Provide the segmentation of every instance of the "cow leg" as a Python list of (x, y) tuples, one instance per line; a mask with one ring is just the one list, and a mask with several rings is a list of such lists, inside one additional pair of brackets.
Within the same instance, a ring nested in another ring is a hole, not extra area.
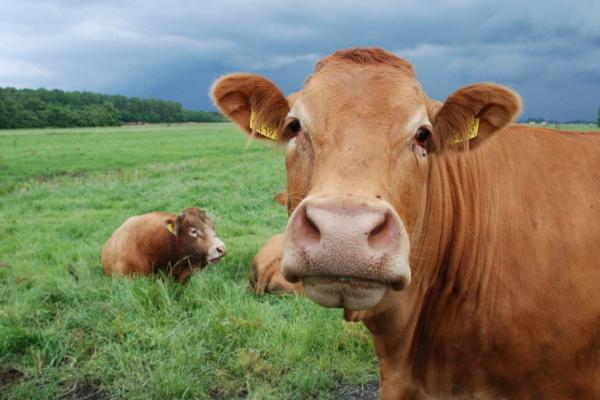
[(393, 370), (393, 365), (383, 366), (385, 363), (380, 360), (380, 392), (381, 400), (425, 400), (432, 399), (425, 392), (416, 385), (413, 384), (409, 372), (403, 371)]
[(380, 394), (382, 400), (425, 400), (430, 398), (414, 378), (407, 358), (408, 352), (407, 343), (398, 336), (404, 321), (394, 308), (387, 308), (387, 304), (381, 303), (379, 308), (359, 312), (353, 311), (345, 311), (344, 316), (347, 321), (354, 321), (361, 320), (370, 332), (372, 336), (375, 352), (377, 356), (380, 372)]
[(192, 269), (188, 266), (184, 267), (179, 273), (175, 274), (174, 275), (177, 281), (181, 283), (185, 283), (191, 277), (192, 273)]

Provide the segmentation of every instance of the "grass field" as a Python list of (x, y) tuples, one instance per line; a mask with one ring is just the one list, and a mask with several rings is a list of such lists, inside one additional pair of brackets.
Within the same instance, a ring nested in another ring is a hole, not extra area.
[(571, 131), (588, 132), (596, 132), (600, 131), (600, 127), (596, 124), (591, 123), (583, 124), (585, 123), (575, 124), (561, 124), (546, 123), (542, 124), (531, 124), (531, 125), (539, 127), (551, 129)]
[[(346, 389), (377, 380), (377, 367), (367, 330), (360, 324), (344, 323), (340, 310), (326, 310), (299, 296), (257, 297), (247, 289), (247, 264), (269, 236), (283, 230), (287, 217), (285, 209), (272, 202), (273, 195), (284, 188), (283, 152), (259, 143), (249, 143), (229, 124), (60, 130), (0, 131), (0, 399), (106, 399), (110, 398), (143, 399), (241, 398), (262, 399), (339, 398)], [(187, 285), (181, 286), (168, 279), (154, 278), (133, 279), (103, 277), (98, 259), (104, 241), (128, 216), (156, 210), (178, 211), (187, 206), (201, 206), (215, 217), (219, 234), (228, 245), (229, 253), (225, 260), (195, 275)], [(566, 129), (583, 129), (575, 125)]]
[[(355, 385), (377, 381), (377, 367), (367, 330), (361, 325), (343, 322), (341, 311), (324, 309), (300, 296), (256, 297), (247, 288), (246, 270), (251, 259), (268, 237), (284, 229), (287, 217), (285, 209), (272, 202), (273, 195), (284, 188), (283, 152), (259, 143), (250, 143), (229, 124), (134, 127), (100, 129), (0, 131), (0, 399), (208, 398), (335, 398), (339, 385)], [(98, 259), (104, 241), (128, 216), (156, 210), (178, 211), (187, 206), (201, 206), (214, 216), (218, 233), (228, 245), (229, 255), (221, 262), (196, 275), (183, 287), (167, 279), (153, 278), (133, 279), (103, 277)]]

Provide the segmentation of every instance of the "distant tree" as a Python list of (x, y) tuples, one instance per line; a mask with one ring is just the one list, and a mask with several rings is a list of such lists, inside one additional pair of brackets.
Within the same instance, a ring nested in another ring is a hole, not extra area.
[(7, 129), (16, 128), (17, 122), (20, 118), (19, 113), (20, 112), (18, 103), (12, 99), (4, 97), (0, 103), (0, 128)]
[(112, 96), (88, 92), (65, 92), (60, 90), (0, 88), (0, 129), (19, 128), (52, 127), (69, 127), (114, 126), (126, 123), (143, 123), (204, 122), (215, 122), (225, 120), (220, 113), (208, 112), (185, 110), (179, 102), (151, 99), (129, 98), (122, 96)]
[(50, 127), (67, 127), (84, 126), (81, 118), (69, 108), (61, 106), (56, 104), (51, 104), (45, 109), (43, 114), (45, 121), (45, 126)]
[(598, 117), (597, 124), (599, 128), (600, 126), (600, 109), (599, 107), (598, 113)]

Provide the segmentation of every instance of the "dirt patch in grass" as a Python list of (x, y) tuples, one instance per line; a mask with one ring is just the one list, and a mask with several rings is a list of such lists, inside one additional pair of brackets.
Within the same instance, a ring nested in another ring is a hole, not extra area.
[(379, 399), (379, 384), (376, 382), (372, 382), (364, 384), (346, 384), (338, 382), (331, 393), (334, 399), (343, 400), (375, 400)]
[(86, 381), (82, 382), (76, 381), (78, 382), (65, 383), (61, 385), (66, 391), (58, 398), (61, 400), (106, 400), (110, 399), (109, 394), (100, 387), (100, 381)]
[(44, 183), (53, 179), (60, 178), (60, 177), (79, 178), (85, 177), (89, 175), (89, 173), (84, 171), (56, 171), (56, 172), (49, 174), (33, 176), (36, 183)]
[(24, 377), (24, 373), (14, 368), (9, 367), (5, 368), (0, 368), (0, 388), (14, 384), (20, 380)]
[(247, 390), (243, 389), (237, 392), (235, 396), (234, 396), (226, 390), (217, 388), (213, 389), (210, 393), (210, 398), (213, 400), (223, 400), (228, 399), (233, 397), (240, 398), (245, 398), (249, 395), (248, 394)]

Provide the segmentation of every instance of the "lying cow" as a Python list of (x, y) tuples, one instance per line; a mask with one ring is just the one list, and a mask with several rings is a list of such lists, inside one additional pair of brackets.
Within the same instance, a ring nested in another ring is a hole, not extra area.
[(505, 87), (487, 83), (468, 85), (451, 94), (443, 104), (427, 98), (408, 62), (380, 49), (350, 49), (336, 52), (320, 61), (300, 92), (286, 98), (269, 80), (253, 74), (235, 74), (223, 77), (214, 84), (212, 96), (220, 110), (251, 136), (287, 144), (286, 161), (289, 220), (285, 233), (282, 266), (283, 276), (291, 282), (303, 282), (306, 295), (320, 305), (358, 311), (346, 319), (362, 319), (372, 334), (380, 368), (381, 394), (383, 399), (470, 398), (491, 399), (600, 399), (600, 134), (569, 133), (511, 124), (520, 110), (520, 97)]
[(178, 215), (166, 212), (154, 212), (129, 218), (115, 231), (104, 246), (101, 258), (105, 274), (109, 275), (116, 274), (130, 275), (135, 274), (146, 275), (154, 273), (161, 269), (165, 269), (178, 281), (185, 282), (191, 275), (194, 270), (216, 262), (226, 255), (226, 246), (216, 235), (212, 221), (205, 212), (197, 208), (186, 208)]
[[(270, 238), (264, 246), (259, 251), (253, 259), (249, 269), (248, 277), (250, 286), (257, 294), (295, 292), (302, 292), (302, 282), (292, 283), (288, 281), (282, 276), (281, 267), (281, 261), (283, 253), (283, 234), (277, 234)], [(283, 191), (274, 196), (273, 201), (281, 205), (287, 205), (287, 193)]]
[(281, 271), (281, 263), (283, 252), (284, 234), (277, 234), (270, 238), (253, 259), (249, 271), (249, 281), (250, 287), (258, 294), (271, 293), (302, 292), (302, 282), (292, 283), (284, 278)]

